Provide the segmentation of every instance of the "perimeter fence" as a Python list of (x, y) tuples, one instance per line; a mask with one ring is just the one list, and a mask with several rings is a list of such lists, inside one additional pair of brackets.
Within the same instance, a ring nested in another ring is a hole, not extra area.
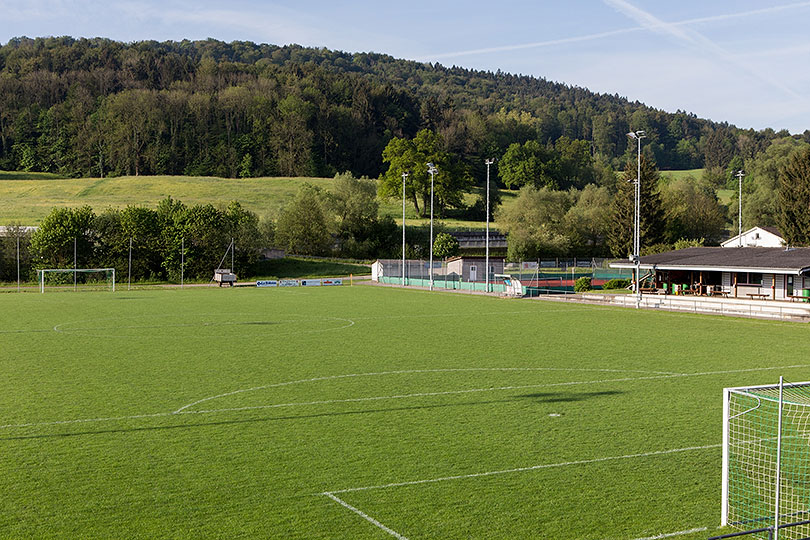
[[(505, 292), (505, 287), (500, 279), (494, 277), (499, 274), (505, 274), (517, 279), (522, 283), (524, 296), (533, 296), (573, 293), (575, 281), (583, 276), (591, 279), (592, 288), (600, 289), (605, 282), (612, 279), (630, 279), (633, 271), (625, 269), (613, 269), (609, 267), (610, 259), (545, 259), (541, 260), (508, 262), (504, 264), (502, 260), (491, 259), (490, 266), (495, 268), (489, 274), (489, 292)], [(431, 280), (430, 263), (426, 260), (405, 260), (403, 269), (403, 260), (390, 259), (376, 261), (377, 269), (374, 277), (383, 284), (403, 285), (403, 275), (405, 286), (429, 287)], [(457, 263), (451, 265), (446, 261), (434, 261), (432, 275), (433, 287), (440, 289), (478, 291), (483, 292), (487, 290), (486, 276), (482, 271), (473, 277), (467, 267)], [(484, 267), (483, 262), (479, 260), (477, 265)]]

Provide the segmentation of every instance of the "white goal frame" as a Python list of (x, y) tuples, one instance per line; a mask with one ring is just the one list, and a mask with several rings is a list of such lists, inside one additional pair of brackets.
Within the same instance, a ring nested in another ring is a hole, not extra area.
[(39, 269), (37, 270), (40, 292), (45, 293), (45, 274), (48, 273), (63, 273), (61, 274), (70, 273), (77, 274), (82, 273), (84, 274), (89, 273), (106, 272), (111, 273), (111, 292), (115, 292), (115, 285), (116, 281), (115, 276), (115, 268), (78, 268), (74, 269)]
[[(745, 448), (764, 443), (770, 444), (772, 452), (775, 441), (775, 455), (772, 455), (771, 469), (764, 463), (756, 463), (748, 467), (747, 475), (759, 475), (758, 481), (761, 488), (765, 481), (771, 486), (772, 506), (772, 514), (759, 516), (756, 520), (773, 520), (773, 525), (769, 526), (774, 538), (779, 538), (780, 521), (791, 521), (793, 508), (779, 508), (782, 502), (782, 489), (785, 445), (783, 438), (792, 436), (783, 433), (785, 422), (795, 422), (797, 409), (810, 411), (810, 382), (787, 383), (781, 376), (777, 384), (724, 388), (723, 393), (722, 489), (721, 526), (735, 525), (731, 521), (730, 513), (736, 513), (730, 507), (730, 469), (733, 451), (736, 456), (745, 455)], [(741, 441), (732, 431), (738, 432), (745, 424), (732, 425), (733, 421), (747, 414), (760, 415), (747, 422), (762, 421), (763, 415), (771, 415), (772, 429), (752, 429)], [(732, 399), (735, 395), (750, 402), (732, 415)], [(801, 416), (801, 425), (807, 427), (807, 416)], [(794, 461), (797, 456), (791, 453), (787, 458)], [(803, 440), (807, 438), (807, 432), (804, 428)], [(793, 388), (804, 395), (795, 394)], [(739, 527), (744, 522), (738, 522), (735, 526)]]

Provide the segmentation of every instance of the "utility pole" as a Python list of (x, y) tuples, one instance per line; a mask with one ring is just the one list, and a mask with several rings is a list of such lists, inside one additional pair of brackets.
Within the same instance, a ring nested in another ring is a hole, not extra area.
[(402, 284), (403, 288), (405, 285), (406, 274), (405, 269), (406, 234), (405, 223), (405, 210), (406, 188), (406, 179), (409, 175), (407, 171), (402, 173), (403, 184), (402, 185)]
[(433, 163), (427, 162), (428, 171), (431, 176), (431, 193), (430, 216), (430, 243), (429, 276), (429, 290), (432, 291), (434, 283), (433, 274), (433, 212), (434, 190), (434, 176), (437, 171), (437, 169)]
[(631, 132), (626, 134), (631, 138), (636, 140), (638, 144), (637, 161), (637, 176), (635, 182), (635, 202), (634, 225), (634, 237), (633, 256), (636, 278), (635, 282), (636, 296), (636, 304), (637, 310), (640, 306), (641, 300), (640, 273), (640, 199), (641, 195), (640, 191), (641, 179), (640, 165), (641, 149), (641, 139), (646, 137), (645, 131), (640, 131)]
[(745, 174), (741, 169), (734, 174), (738, 179), (739, 183), (738, 202), (738, 229), (739, 247), (743, 247), (742, 230), (742, 180)]
[(489, 279), (489, 267), (490, 269), (489, 260), (489, 248), (490, 234), (489, 230), (490, 216), (490, 166), (495, 162), (495, 158), (485, 159), (487, 170), (486, 197), (486, 225), (485, 258), (485, 269), (486, 277), (485, 286), (486, 292), (490, 292)]

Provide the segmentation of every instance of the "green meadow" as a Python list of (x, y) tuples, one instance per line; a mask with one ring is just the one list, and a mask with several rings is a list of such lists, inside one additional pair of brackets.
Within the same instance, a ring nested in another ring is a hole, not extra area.
[(673, 538), (697, 540), (719, 533), (722, 399), (723, 387), (810, 379), (810, 343), (801, 324), (634, 310), (549, 301), (523, 300), (356, 285), (312, 288), (201, 288), (106, 292), (0, 293), (0, 538), (160, 538), (406, 539), (533, 538), (563, 540)]
[[(224, 204), (234, 199), (261, 217), (271, 218), (277, 216), (281, 209), (292, 200), (302, 184), (307, 183), (328, 190), (332, 184), (331, 178), (249, 178), (245, 179), (179, 176), (129, 176), (102, 178), (61, 178), (50, 173), (0, 172), (0, 224), (18, 222), (27, 225), (37, 225), (55, 207), (79, 207), (88, 204), (98, 212), (110, 207), (122, 208), (129, 205), (138, 205), (154, 208), (159, 201), (169, 196), (189, 204)], [(390, 215), (399, 222), (402, 215), (401, 201), (381, 201), (380, 213)], [(448, 218), (441, 221), (449, 227), (481, 227), (479, 222)], [(429, 222), (419, 216), (409, 203), (406, 207), (406, 223), (413, 225)], [(517, 191), (501, 190), (503, 202), (508, 206), (517, 196)], [(472, 206), (476, 194), (466, 194), (465, 201)]]

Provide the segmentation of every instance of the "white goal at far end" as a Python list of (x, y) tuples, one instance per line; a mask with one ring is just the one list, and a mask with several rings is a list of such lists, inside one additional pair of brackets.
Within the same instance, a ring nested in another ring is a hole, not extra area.
[(72, 280), (67, 276), (64, 281), (61, 280), (53, 286), (59, 288), (67, 288), (72, 287), (75, 291), (80, 287), (79, 276), (83, 277), (82, 278), (81, 288), (85, 289), (90, 285), (95, 289), (103, 288), (108, 289), (112, 292), (115, 292), (115, 268), (77, 268), (73, 269), (38, 269), (37, 274), (41, 294), (45, 292), (47, 276), (66, 276), (72, 274)]

